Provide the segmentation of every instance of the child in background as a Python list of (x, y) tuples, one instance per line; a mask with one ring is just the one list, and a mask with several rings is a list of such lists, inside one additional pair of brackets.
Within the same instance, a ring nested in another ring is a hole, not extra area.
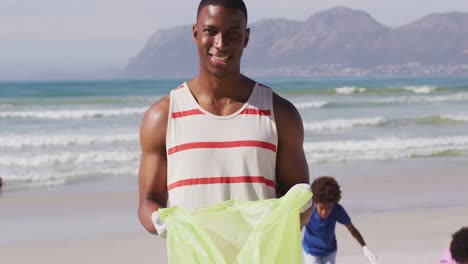
[(353, 225), (349, 216), (343, 207), (338, 203), (341, 197), (341, 192), (340, 187), (335, 179), (332, 177), (323, 176), (314, 180), (311, 186), (313, 197), (314, 206), (313, 213), (304, 231), (304, 237), (302, 242), (304, 253), (304, 264), (334, 264), (337, 252), (337, 244), (335, 234), (335, 230), (336, 222), (345, 225), (352, 235), (363, 248), (363, 252), (365, 256), (372, 264), (376, 263), (376, 257), (366, 245), (363, 238), (360, 233)]
[(440, 264), (468, 264), (468, 227), (463, 227), (459, 230), (453, 234), (451, 244), (445, 250), (440, 260)]

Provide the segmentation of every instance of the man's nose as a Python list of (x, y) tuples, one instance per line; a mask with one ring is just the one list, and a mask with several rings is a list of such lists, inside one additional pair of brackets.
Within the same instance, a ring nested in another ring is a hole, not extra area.
[(225, 36), (224, 37), (220, 31), (215, 37), (214, 45), (217, 49), (222, 50), (224, 50), (227, 45), (226, 40), (227, 40)]

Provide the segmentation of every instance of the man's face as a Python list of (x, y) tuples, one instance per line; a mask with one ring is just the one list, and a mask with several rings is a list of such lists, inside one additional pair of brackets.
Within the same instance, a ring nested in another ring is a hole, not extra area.
[(193, 27), (194, 41), (197, 46), (201, 70), (204, 70), (213, 75), (219, 77), (224, 77), (230, 74), (235, 74), (240, 72), (240, 62), (243, 50), (247, 45), (249, 37), (249, 31), (246, 27), (246, 20), (242, 12), (239, 10), (227, 8), (221, 5), (208, 5), (201, 10), (198, 16), (197, 23)]
[(327, 219), (330, 214), (335, 204), (336, 203), (328, 202), (322, 203), (318, 202), (317, 204), (316, 202), (316, 208), (317, 212), (321, 219)]

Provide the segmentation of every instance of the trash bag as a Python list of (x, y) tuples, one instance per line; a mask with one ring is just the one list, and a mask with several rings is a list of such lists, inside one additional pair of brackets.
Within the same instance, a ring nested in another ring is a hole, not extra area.
[(169, 263), (174, 264), (186, 264), (193, 263), (206, 264), (210, 263), (225, 264), (241, 264), (302, 263), (302, 255), (300, 225), (300, 209), (312, 196), (310, 189), (296, 184), (285, 196), (280, 198), (256, 201), (240, 201), (230, 200), (206, 208), (198, 209), (190, 212), (178, 206), (158, 210), (162, 220), (167, 224), (167, 235), (166, 239)]

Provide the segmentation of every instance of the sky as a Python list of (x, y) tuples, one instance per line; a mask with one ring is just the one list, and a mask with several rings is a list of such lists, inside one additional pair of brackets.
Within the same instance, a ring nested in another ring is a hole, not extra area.
[[(143, 47), (149, 36), (159, 29), (179, 25), (194, 23), (198, 1), (190, 0), (70, 0), (0, 0), (0, 80), (27, 79), (83, 78), (97, 76), (105, 76), (125, 67), (129, 59), (136, 56)], [(269, 18), (284, 18), (303, 21), (313, 14), (338, 5), (365, 11), (384, 25), (395, 27), (409, 23), (431, 13), (440, 13), (456, 11), (468, 13), (468, 0), (291, 0), (287, 1), (273, 0), (244, 0), (248, 9), (250, 23)]]

